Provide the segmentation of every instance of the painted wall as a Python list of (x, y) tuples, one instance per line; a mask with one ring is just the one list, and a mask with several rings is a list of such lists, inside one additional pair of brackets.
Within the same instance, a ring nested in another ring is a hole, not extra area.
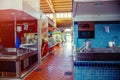
[(22, 0), (0, 0), (0, 10), (9, 9), (14, 9), (21, 10), (22, 8)]
[(120, 19), (120, 15), (119, 14), (111, 15), (107, 14), (105, 15), (77, 15), (72, 19), (75, 21), (119, 21)]
[[(31, 2), (32, 4), (28, 4), (28, 2), (26, 2), (26, 0), (0, 0), (0, 10), (5, 10), (5, 9), (15, 9), (15, 10), (20, 10), (25, 12), (38, 19), (40, 19), (40, 16), (43, 13), (40, 11), (40, 6), (39, 6), (40, 0), (37, 0), (34, 2), (31, 0), (29, 2)], [(33, 3), (32, 2), (33, 2)], [(36, 10), (37, 9), (37, 10)]]
[[(103, 24), (99, 23), (101, 24), (95, 23), (95, 27), (94, 25), (95, 29), (95, 38), (93, 39), (89, 39), (91, 40), (92, 48), (104, 48), (108, 46), (108, 42), (111, 41), (113, 41), (114, 40), (116, 44), (116, 46), (120, 46), (120, 24), (111, 24), (113, 23), (109, 24)], [(74, 26), (74, 43), (76, 46), (76, 48), (80, 48), (84, 43), (84, 40), (86, 39), (78, 39), (78, 25), (75, 21)], [(109, 32), (106, 32), (105, 29), (106, 26), (110, 27), (109, 28)]]
[(16, 47), (15, 46), (15, 38), (14, 34), (15, 36), (14, 29), (14, 22), (5, 23), (1, 23), (0, 21), (0, 45), (2, 45), (4, 47), (9, 48), (7, 47), (12, 48)]

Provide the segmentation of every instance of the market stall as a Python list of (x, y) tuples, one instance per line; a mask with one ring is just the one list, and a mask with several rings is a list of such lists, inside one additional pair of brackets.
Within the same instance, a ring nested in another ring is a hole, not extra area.
[(56, 45), (56, 42), (54, 37), (53, 36), (53, 32), (54, 32), (56, 28), (55, 23), (53, 20), (49, 19), (48, 28), (48, 42), (49, 54), (55, 53), (54, 52), (55, 49), (54, 49)]
[[(0, 77), (3, 78), (21, 78), (23, 77), (31, 71), (36, 67), (39, 65), (40, 61), (40, 48), (39, 46), (40, 42), (39, 38), (40, 34), (40, 30), (38, 30), (40, 26), (38, 22), (40, 17), (37, 16), (33, 13), (37, 13), (38, 14), (37, 12), (22, 0), (17, 1), (19, 2), (14, 1), (2, 0), (0, 4), (3, 7), (0, 7)], [(11, 3), (16, 3), (20, 2), (19, 3), (21, 4), (15, 5)], [(7, 3), (10, 5), (8, 6), (4, 5)], [(42, 14), (40, 13), (39, 13), (40, 16)], [(23, 5), (24, 4), (26, 5)]]
[(40, 30), (41, 34), (40, 38), (41, 44), (41, 59), (45, 59), (43, 58), (47, 57), (48, 53), (48, 20), (47, 16), (43, 15), (42, 14), (41, 19), (40, 26), (41, 24)]

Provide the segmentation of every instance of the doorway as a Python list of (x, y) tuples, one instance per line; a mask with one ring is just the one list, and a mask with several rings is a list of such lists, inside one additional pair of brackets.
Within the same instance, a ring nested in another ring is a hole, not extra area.
[(72, 40), (72, 38), (71, 29), (65, 29), (64, 34), (65, 32), (65, 42), (71, 42)]

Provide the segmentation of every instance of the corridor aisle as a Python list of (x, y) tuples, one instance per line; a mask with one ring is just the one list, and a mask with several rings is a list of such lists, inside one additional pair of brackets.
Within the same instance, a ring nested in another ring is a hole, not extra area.
[(27, 77), (26, 78), (25, 80), (74, 80), (73, 77), (74, 73), (73, 75), (73, 66), (72, 51), (72, 46), (70, 42), (66, 43), (62, 44), (64, 45), (60, 45), (60, 48), (58, 45), (55, 49), (55, 51), (54, 55), (49, 55), (46, 60), (43, 61), (38, 68), (34, 71)]

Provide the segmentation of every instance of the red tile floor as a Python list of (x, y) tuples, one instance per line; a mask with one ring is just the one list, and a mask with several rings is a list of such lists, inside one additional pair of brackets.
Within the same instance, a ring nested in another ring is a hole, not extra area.
[(55, 51), (53, 55), (49, 55), (44, 61), (43, 60), (39, 67), (28, 76), (27, 76), (25, 80), (74, 80), (73, 77), (74, 73), (73, 75), (73, 65), (72, 50), (72, 46), (70, 42), (69, 43), (65, 43), (62, 45), (55, 47)]

